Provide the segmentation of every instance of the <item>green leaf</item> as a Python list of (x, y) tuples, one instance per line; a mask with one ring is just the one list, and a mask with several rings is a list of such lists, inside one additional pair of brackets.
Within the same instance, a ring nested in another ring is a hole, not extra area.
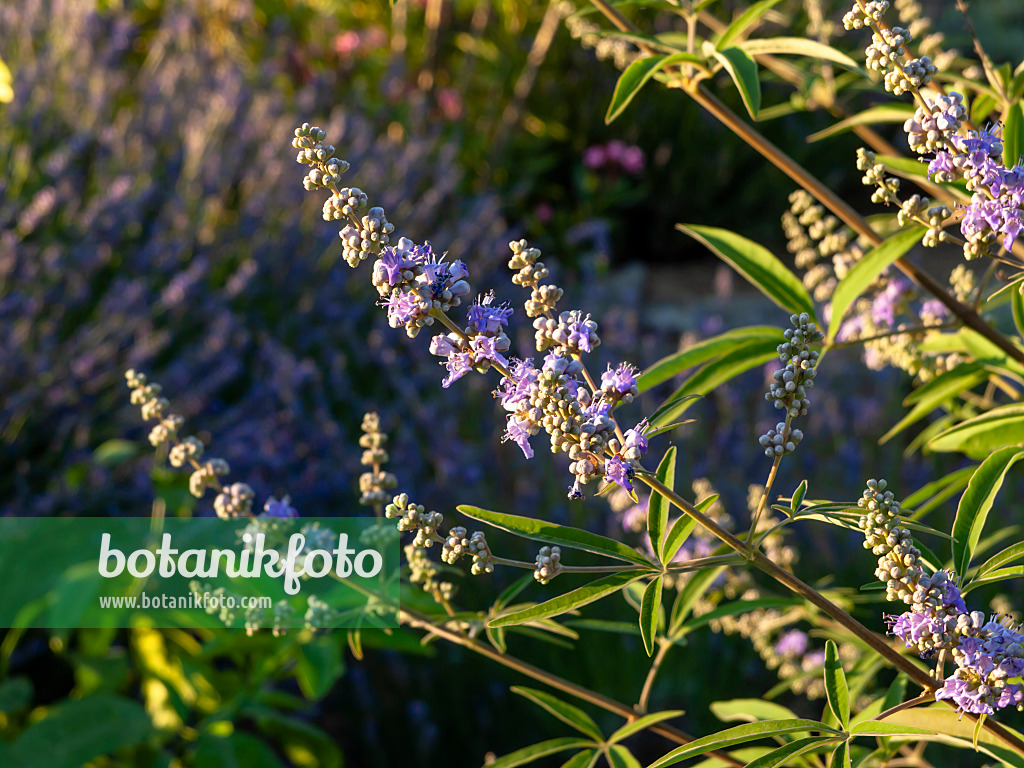
[(608, 739), (608, 743), (613, 744), (665, 720), (678, 717), (684, 714), (684, 710), (668, 710), (645, 715), (635, 720), (624, 725), (613, 733)]
[[(935, 736), (919, 735), (916, 740), (925, 741), (934, 741), (954, 745), (966, 750), (973, 750), (974, 723), (969, 718), (963, 717), (954, 709), (946, 706), (934, 705), (930, 707), (922, 707), (901, 711), (888, 716), (884, 722), (906, 725), (927, 729), (935, 732)], [(1001, 761), (1006, 765), (1016, 768), (1024, 768), (1024, 757), (1001, 741), (997, 736), (986, 731), (979, 734), (978, 750)], [(1024, 735), (1002, 723), (1003, 728), (1019, 739), (1024, 739)]]
[(1011, 567), (1002, 568), (989, 572), (985, 577), (976, 579), (962, 589), (962, 594), (965, 595), (976, 588), (990, 584), (1013, 579), (1024, 577), (1024, 566), (1009, 566)]
[(749, 29), (770, 9), (780, 0), (761, 0), (748, 8), (713, 39), (716, 48), (721, 49), (726, 48), (738, 37)]
[(488, 768), (512, 768), (530, 763), (547, 756), (570, 749), (579, 748), (584, 748), (593, 746), (592, 742), (574, 737), (563, 737), (542, 742), (520, 749), (499, 758), (490, 764)]
[(1013, 318), (1018, 334), (1024, 337), (1024, 298), (1019, 291), (1014, 290), (1010, 292), (1011, 298), (1011, 309)]
[(619, 745), (612, 745), (607, 753), (607, 757), (610, 768), (642, 768), (639, 762), (626, 747)]
[(458, 511), (470, 518), (485, 522), (497, 528), (541, 542), (574, 548), (627, 561), (641, 565), (652, 566), (651, 562), (637, 551), (618, 541), (583, 530), (531, 518), (486, 510), (474, 506), (460, 505)]
[(732, 330), (696, 343), (682, 351), (671, 354), (650, 366), (638, 379), (638, 389), (643, 392), (673, 377), (709, 360), (734, 350), (739, 343), (750, 341), (758, 341), (771, 342), (777, 345), (784, 341), (782, 330), (771, 326), (750, 326)]
[(870, 720), (858, 723), (849, 729), (852, 736), (881, 736), (904, 735), (927, 735), (936, 733), (929, 729), (893, 723), (884, 721)]
[(803, 479), (794, 492), (791, 499), (790, 511), (794, 515), (797, 513), (804, 498), (808, 487), (808, 483), (806, 479)]
[(825, 724), (816, 721), (800, 719), (786, 719), (762, 721), (740, 725), (696, 740), (688, 744), (673, 750), (651, 764), (650, 768), (658, 768), (662, 766), (674, 764), (688, 758), (699, 755), (711, 750), (718, 750), (757, 739), (804, 731), (821, 731), (833, 734), (839, 733)]
[(874, 248), (857, 261), (835, 288), (832, 301), (832, 311), (828, 332), (828, 339), (834, 340), (839, 329), (844, 315), (857, 298), (871, 285), (886, 268), (909, 251), (921, 238), (925, 230), (923, 226), (915, 225), (899, 231)]
[[(777, 344), (773, 340), (748, 342), (736, 347), (732, 352), (708, 363), (687, 379), (668, 400), (673, 400), (683, 393), (702, 395), (709, 393), (724, 383), (749, 370), (777, 358)], [(663, 410), (657, 417), (650, 419), (655, 428), (672, 422), (685, 412), (694, 401), (689, 400)]]
[(802, 599), (794, 598), (762, 598), (754, 600), (738, 600), (724, 604), (682, 623), (680, 627), (690, 630), (706, 625), (713, 621), (727, 616), (731, 616), (756, 610), (760, 608), (775, 608), (796, 606), (802, 604)]
[[(847, 55), (828, 45), (816, 41), (798, 37), (772, 37), (768, 38), (749, 39), (736, 44), (751, 56), (789, 54), (809, 57), (814, 59), (831, 61), (854, 70), (859, 70), (859, 64)], [(913, 114), (913, 109), (904, 111), (900, 122), (904, 121)]]
[[(664, 562), (663, 555), (663, 540), (667, 523), (670, 501), (656, 490), (650, 496), (647, 521), (647, 526), (652, 549), (660, 562)], [(666, 452), (658, 467), (656, 474), (658, 480), (670, 489), (674, 488), (675, 482), (675, 469), (676, 447), (672, 446)]]
[(640, 629), (646, 652), (649, 657), (653, 654), (655, 640), (657, 632), (661, 603), (663, 577), (659, 576), (649, 583), (643, 594), (639, 622)]
[(988, 378), (988, 372), (977, 363), (965, 363), (943, 373), (912, 392), (905, 401), (906, 405), (914, 404), (912, 410), (895, 425), (879, 440), (880, 445), (885, 443), (904, 429), (926, 417), (943, 403), (971, 389)]
[(961, 576), (966, 574), (972, 556), (979, 540), (989, 512), (1009, 470), (1019, 459), (1024, 458), (1024, 451), (1014, 447), (1006, 447), (996, 451), (977, 468), (961, 498), (952, 530), (953, 569)]
[(851, 764), (849, 748), (849, 743), (846, 741), (841, 741), (833, 752), (829, 764), (829, 768), (850, 768)]
[(1002, 138), (1004, 150), (1003, 156), (1005, 168), (1012, 168), (1021, 160), (1021, 156), (1024, 151), (1024, 104), (1018, 102), (1008, 107), (1004, 115)]
[(562, 764), (561, 768), (592, 768), (597, 762), (600, 756), (600, 752), (596, 750), (583, 750)]
[(639, 578), (641, 574), (632, 571), (611, 574), (574, 590), (535, 606), (501, 615), (489, 621), (488, 626), (497, 627), (528, 623), (539, 619), (552, 617), (594, 602), (618, 591)]
[(0, 682), (0, 712), (8, 714), (30, 705), (32, 700), (33, 686), (29, 678), (21, 676), (16, 676)]
[(666, 563), (670, 563), (678, 552), (679, 549), (692, 533), (696, 525), (696, 521), (692, 518), (685, 514), (676, 519), (669, 532), (664, 543), (664, 557)]
[(1001, 568), (1011, 562), (1024, 558), (1024, 542), (1020, 542), (1009, 547), (992, 556), (978, 568), (975, 578), (981, 578), (988, 574)]
[(725, 569), (722, 565), (696, 571), (677, 594), (672, 607), (669, 629), (667, 633), (670, 637), (674, 637), (688, 616), (693, 607)]
[(50, 768), (78, 768), (101, 756), (111, 755), (120, 750), (132, 747), (146, 741), (154, 730), (149, 716), (140, 704), (123, 697), (107, 694), (97, 694), (81, 699), (69, 700), (49, 710), (44, 717), (26, 728), (10, 747), (4, 764), (12, 766), (46, 766)]
[(816, 322), (816, 316), (812, 300), (799, 278), (769, 251), (761, 245), (725, 229), (694, 225), (677, 224), (676, 228), (702, 243), (730, 265), (765, 295), (790, 314), (808, 313)]
[(825, 129), (808, 136), (808, 142), (815, 142), (845, 132), (862, 125), (873, 125), (883, 123), (903, 123), (915, 113), (914, 105), (893, 103), (871, 107), (857, 114), (843, 120)]
[(283, 768), (283, 764), (268, 744), (258, 737), (242, 732), (235, 732), (225, 736), (219, 736), (207, 732), (200, 735), (195, 751), (196, 757), (194, 764), (195, 768)]
[(694, 54), (684, 53), (678, 53), (665, 56), (655, 56), (642, 58), (629, 65), (620, 77), (617, 83), (605, 117), (606, 125), (610, 123), (620, 116), (642, 87), (659, 71), (674, 64), (685, 63), (703, 64), (702, 60)]
[(746, 768), (781, 768), (787, 764), (790, 759), (805, 753), (817, 747), (828, 743), (834, 740), (833, 738), (815, 736), (797, 739), (781, 746), (765, 755), (747, 763)]
[(581, 709), (562, 700), (546, 692), (521, 686), (512, 686), (511, 691), (532, 701), (546, 710), (562, 721), (584, 734), (592, 737), (598, 741), (603, 741), (603, 734), (597, 725), (589, 715)]
[(959, 423), (934, 436), (928, 443), (929, 448), (936, 452), (948, 452), (959, 451), (972, 458), (985, 458), (995, 449), (1010, 445), (1021, 445), (1024, 441), (1024, 405), (1008, 405), (995, 408), (985, 413)]
[(93, 453), (93, 460), (97, 465), (112, 467), (119, 465), (135, 457), (138, 453), (138, 447), (136, 443), (120, 439), (111, 439), (98, 446)]
[(740, 48), (731, 47), (713, 52), (715, 57), (731, 77), (751, 118), (756, 121), (761, 103), (761, 95), (758, 71), (758, 65), (751, 56)]
[(846, 678), (835, 642), (829, 639), (826, 643), (824, 670), (824, 680), (827, 698), (830, 709), (845, 729), (849, 726), (850, 711), (849, 692)]
[(778, 703), (761, 699), (735, 699), (713, 702), (710, 706), (712, 713), (722, 721), (729, 722), (740, 720), (748, 722), (762, 720), (781, 720), (797, 717), (790, 709)]

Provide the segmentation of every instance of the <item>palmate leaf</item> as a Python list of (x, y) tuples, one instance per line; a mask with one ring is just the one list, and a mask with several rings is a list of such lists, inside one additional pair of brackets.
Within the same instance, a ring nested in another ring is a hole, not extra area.
[(993, 451), (1004, 446), (1024, 444), (1024, 405), (1008, 405), (999, 407), (950, 427), (931, 438), (928, 443), (930, 449), (937, 452), (961, 452), (972, 458), (984, 458)]
[(855, 264), (837, 285), (833, 294), (831, 316), (828, 329), (828, 339), (834, 340), (847, 310), (854, 302), (876, 279), (890, 265), (909, 251), (921, 238), (924, 232), (924, 227), (915, 225), (904, 229), (891, 236), (869, 252)]
[(688, 758), (703, 754), (709, 751), (723, 749), (738, 744), (769, 737), (797, 732), (820, 731), (828, 734), (839, 735), (838, 731), (820, 722), (802, 719), (785, 719), (762, 721), (740, 725), (696, 740), (688, 744), (673, 750), (651, 764), (648, 768), (659, 768), (677, 763)]
[(972, 556), (977, 546), (989, 512), (1009, 470), (1017, 461), (1024, 457), (1024, 450), (1011, 446), (998, 449), (977, 468), (961, 498), (952, 530), (952, 550), (954, 570), (959, 574), (966, 574)]
[(761, 292), (790, 314), (808, 313), (812, 319), (817, 321), (813, 302), (799, 278), (763, 246), (728, 230), (704, 226), (677, 224), (676, 228), (702, 243), (730, 265)]
[(544, 757), (571, 749), (595, 746), (592, 741), (571, 737), (563, 737), (542, 742), (520, 749), (499, 758), (490, 764), (489, 768), (513, 768), (531, 763)]
[(540, 706), (562, 721), (584, 734), (593, 738), (598, 741), (602, 741), (604, 737), (601, 731), (593, 719), (582, 710), (546, 692), (521, 686), (512, 686), (511, 691), (526, 698)]
[(503, 614), (489, 621), (488, 626), (499, 627), (527, 623), (561, 614), (594, 602), (619, 591), (642, 576), (635, 572), (619, 572), (602, 578), (535, 606)]
[(457, 510), (468, 517), (487, 523), (497, 528), (535, 540), (582, 550), (646, 566), (653, 566), (653, 563), (637, 551), (618, 541), (583, 530), (526, 517), (491, 511), (468, 505), (459, 505)]
[(771, 326), (750, 326), (732, 330), (696, 343), (682, 351), (674, 353), (658, 361), (648, 368), (638, 379), (638, 389), (643, 392), (696, 366), (734, 350), (738, 344), (756, 341), (772, 342), (776, 345), (783, 343), (784, 339), (781, 329)]

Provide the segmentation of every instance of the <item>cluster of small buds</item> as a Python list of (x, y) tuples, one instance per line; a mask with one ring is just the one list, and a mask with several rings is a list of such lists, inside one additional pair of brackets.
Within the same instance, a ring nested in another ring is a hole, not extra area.
[(430, 548), (435, 541), (439, 539), (438, 531), (443, 521), (443, 516), (435, 511), (427, 512), (424, 506), (411, 503), (407, 494), (403, 493), (394, 497), (393, 501), (385, 509), (385, 515), (389, 518), (400, 518), (397, 527), (401, 532), (415, 531), (416, 535), (412, 543), (416, 547)]
[(218, 517), (225, 518), (251, 516), (253, 501), (255, 494), (252, 488), (245, 483), (237, 482), (223, 488), (214, 499), (214, 508)]
[[(353, 268), (363, 261), (378, 253), (390, 244), (390, 236), (394, 229), (394, 225), (388, 221), (383, 208), (375, 205), (356, 223), (349, 223), (338, 233), (342, 244), (342, 257)], [(335, 210), (332, 203), (331, 214), (333, 219)], [(325, 218), (329, 212), (325, 204)], [(347, 202), (341, 208), (351, 207)]]
[(183, 424), (183, 417), (172, 413), (163, 417), (160, 422), (152, 428), (149, 437), (149, 442), (154, 448), (159, 447), (177, 437), (177, 433)]
[(476, 531), (469, 535), (467, 529), (461, 526), (451, 528), (442, 547), (441, 557), (444, 562), (453, 565), (461, 558), (465, 556), (472, 556), (471, 572), (474, 576), (484, 573), (492, 573), (494, 568), (493, 557), (483, 531)]
[(877, 162), (876, 153), (860, 147), (857, 152), (857, 169), (865, 173), (861, 182), (866, 186), (876, 187), (871, 197), (872, 202), (882, 204), (899, 204), (900, 179), (892, 176), (887, 176), (884, 164)]
[[(897, 63), (895, 67), (887, 72), (884, 77), (885, 86), (887, 90), (898, 96), (918, 88), (930, 82), (932, 77), (939, 70), (927, 55), (908, 60), (901, 65)], [(911, 36), (908, 30), (905, 37), (909, 41)]]
[(782, 215), (782, 226), (788, 241), (787, 249), (794, 255), (796, 267), (804, 270), (803, 283), (816, 300), (825, 302), (830, 299), (839, 280), (845, 276), (851, 266), (863, 256), (863, 251), (857, 243), (853, 231), (842, 225), (836, 217), (826, 213), (825, 209), (816, 203), (810, 194), (801, 189), (793, 192), (789, 198), (791, 208)]
[(340, 189), (324, 202), (323, 211), (323, 217), (324, 221), (350, 220), (355, 218), (358, 210), (366, 206), (368, 202), (368, 198), (365, 192), (357, 188), (344, 187)]
[[(910, 148), (920, 154), (931, 153), (946, 149), (950, 146), (952, 136), (958, 132), (968, 113), (963, 103), (963, 97), (958, 91), (947, 94), (939, 94), (935, 98), (925, 97), (926, 108), (918, 107), (913, 118), (908, 119), (904, 125)], [(952, 179), (938, 179), (942, 181)]]
[(394, 328), (404, 327), (409, 337), (415, 337), (423, 327), (433, 325), (435, 312), (445, 312), (460, 305), (463, 298), (472, 292), (469, 284), (464, 278), (469, 274), (466, 265), (458, 259), (446, 264), (443, 257), (437, 258), (428, 242), (418, 247), (406, 238), (401, 238), (396, 247), (384, 247), (374, 265), (373, 281), (382, 297), (380, 304), (387, 309), (389, 324)]
[(493, 293), (476, 300), (468, 310), (465, 330), (461, 333), (440, 334), (433, 337), (430, 346), (430, 353), (446, 358), (445, 365), (449, 373), (442, 383), (445, 388), (472, 370), (485, 374), (493, 364), (508, 366), (509, 362), (505, 355), (511, 347), (511, 341), (504, 330), (513, 311), (507, 303), (497, 304)]
[(844, 15), (843, 23), (846, 30), (860, 29), (866, 26), (870, 27), (872, 23), (877, 24), (883, 17), (890, 5), (888, 0), (872, 0), (864, 3), (856, 2), (851, 10)]
[(221, 485), (218, 478), (228, 474), (230, 469), (226, 461), (219, 458), (213, 458), (207, 460), (190, 474), (189, 483), (190, 493), (200, 499), (205, 493), (206, 489), (211, 488), (219, 489)]
[(786, 330), (784, 334), (786, 341), (778, 347), (779, 358), (784, 367), (776, 370), (765, 398), (787, 414), (787, 420), (760, 437), (759, 441), (767, 456), (775, 457), (792, 452), (802, 437), (801, 432), (788, 426), (788, 422), (795, 417), (806, 414), (810, 404), (806, 391), (813, 386), (819, 353), (810, 346), (821, 342), (824, 337), (806, 312), (790, 318), (793, 328)]
[(168, 457), (169, 463), (176, 468), (180, 468), (193, 461), (197, 461), (202, 457), (205, 447), (204, 445), (197, 437), (189, 436), (172, 446), (169, 452)]
[[(865, 50), (867, 68), (873, 70), (889, 74), (894, 68), (898, 71), (900, 58), (906, 53), (904, 46), (911, 41), (911, 35), (907, 29), (897, 26), (890, 27), (877, 27), (873, 33), (871, 42)], [(886, 84), (887, 90), (891, 90), (890, 84), (887, 79)]]
[(563, 568), (560, 561), (561, 553), (560, 547), (556, 546), (545, 546), (540, 548), (535, 561), (534, 578), (542, 584), (546, 584), (562, 572)]
[(390, 496), (388, 492), (396, 488), (397, 482), (395, 475), (382, 469), (382, 465), (389, 461), (389, 456), (384, 446), (387, 440), (387, 435), (381, 431), (379, 415), (371, 412), (364, 415), (361, 427), (363, 433), (359, 439), (359, 445), (364, 449), (361, 459), (361, 465), (371, 468), (360, 476), (359, 485), (361, 495), (358, 503), (369, 506), (378, 506), (384, 504)]
[(605, 401), (613, 405), (620, 403), (629, 405), (639, 394), (639, 390), (636, 377), (639, 371), (632, 365), (628, 363), (622, 363), (613, 369), (609, 363), (607, 370), (601, 374), (601, 385), (600, 389)]
[(611, 59), (618, 69), (624, 69), (639, 57), (639, 51), (635, 46), (624, 40), (603, 35), (601, 28), (587, 17), (578, 14), (574, 3), (569, 0), (563, 0), (555, 8), (561, 17), (566, 19), (565, 24), (572, 38), (579, 40), (582, 48), (593, 49), (599, 60)]
[(432, 596), (436, 602), (441, 603), (447, 602), (454, 596), (455, 588), (451, 582), (437, 579), (440, 571), (436, 563), (431, 560), (425, 550), (414, 543), (405, 546), (404, 550), (410, 574), (409, 579), (411, 583), (419, 585), (424, 591)]
[(303, 616), (304, 621), (306, 626), (313, 629), (324, 629), (334, 627), (337, 619), (338, 612), (330, 606), (330, 604), (315, 595), (310, 595), (307, 600), (307, 609)]
[(292, 146), (298, 150), (297, 163), (311, 166), (303, 182), (305, 188), (310, 191), (322, 187), (336, 186), (340, 181), (341, 175), (349, 169), (349, 163), (334, 156), (334, 147), (323, 143), (326, 136), (324, 131), (305, 122), (300, 128), (296, 129)]
[(562, 311), (557, 318), (537, 317), (534, 323), (537, 350), (542, 352), (552, 347), (557, 347), (561, 355), (567, 357), (593, 351), (601, 342), (597, 332), (598, 324), (588, 315), (584, 316), (580, 310)]
[(553, 284), (542, 285), (541, 281), (549, 276), (549, 270), (540, 260), (541, 250), (529, 246), (526, 240), (511, 241), (509, 245), (513, 255), (508, 264), (509, 268), (518, 272), (511, 278), (514, 284), (531, 289), (531, 295), (524, 305), (528, 318), (554, 314), (557, 303), (563, 295), (563, 289)]

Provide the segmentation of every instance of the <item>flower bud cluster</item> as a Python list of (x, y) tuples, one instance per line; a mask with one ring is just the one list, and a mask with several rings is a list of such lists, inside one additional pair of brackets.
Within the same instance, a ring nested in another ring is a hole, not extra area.
[(439, 334), (433, 337), (430, 346), (430, 353), (446, 358), (445, 365), (449, 373), (441, 384), (446, 388), (473, 369), (484, 374), (495, 362), (506, 368), (510, 364), (504, 355), (510, 348), (511, 341), (503, 329), (512, 313), (507, 304), (497, 305), (492, 293), (473, 303), (468, 312), (468, 324), (462, 333)]
[(438, 534), (439, 529), (443, 521), (443, 516), (435, 511), (427, 512), (423, 505), (411, 503), (407, 494), (403, 493), (396, 496), (385, 508), (385, 517), (390, 518), (400, 518), (397, 525), (399, 532), (415, 531), (415, 537), (412, 543), (416, 547), (430, 548), (437, 541), (443, 541)]
[(476, 531), (469, 535), (467, 529), (461, 526), (457, 526), (450, 529), (443, 545), (441, 557), (444, 562), (453, 565), (461, 558), (465, 556), (472, 556), (471, 574), (476, 575), (493, 572), (494, 567), (492, 555), (483, 531)]
[(438, 579), (440, 571), (438, 565), (431, 560), (425, 550), (413, 542), (403, 547), (410, 573), (409, 578), (411, 583), (419, 585), (422, 589), (433, 597), (436, 602), (441, 603), (448, 601), (454, 596), (455, 588), (451, 582)]
[(526, 240), (511, 241), (509, 245), (513, 255), (508, 264), (509, 268), (516, 271), (511, 280), (514, 284), (531, 289), (531, 296), (525, 303), (526, 312), (528, 317), (550, 316), (555, 310), (557, 303), (563, 295), (562, 289), (552, 284), (544, 285), (540, 282), (549, 276), (549, 271), (543, 262), (539, 261), (541, 250), (529, 246)]
[(803, 283), (817, 301), (825, 302), (830, 299), (838, 282), (863, 255), (852, 230), (842, 225), (836, 217), (827, 213), (821, 205), (816, 204), (810, 194), (801, 189), (793, 192), (789, 198), (792, 207), (782, 216), (783, 229), (788, 241), (788, 251), (794, 255), (796, 267), (804, 270)]
[(918, 107), (913, 118), (908, 119), (903, 126), (907, 135), (910, 148), (921, 154), (936, 152), (947, 149), (951, 144), (953, 135), (957, 133), (967, 115), (967, 110), (963, 103), (963, 97), (958, 91), (947, 94), (939, 94), (934, 99), (928, 96), (924, 100), (927, 108)]
[(877, 154), (860, 147), (857, 152), (857, 168), (864, 173), (861, 184), (877, 187), (870, 198), (872, 202), (880, 204), (899, 204), (900, 179), (893, 176), (887, 176), (884, 164), (877, 162)]
[(858, 504), (865, 512), (858, 524), (865, 534), (865, 546), (879, 557), (875, 575), (885, 582), (887, 598), (907, 604), (911, 610), (891, 619), (891, 632), (924, 657), (941, 650), (951, 651), (957, 667), (936, 693), (936, 699), (951, 699), (961, 710), (977, 714), (991, 714), (997, 709), (1022, 703), (1024, 692), (1020, 685), (1011, 681), (1024, 673), (1024, 636), (1007, 624), (993, 620), (987, 621), (981, 612), (969, 612), (957, 586), (945, 570), (926, 575), (920, 563), (920, 552), (913, 543), (909, 532), (900, 526), (900, 506), (882, 480), (870, 480)]
[(866, 26), (870, 28), (873, 24), (877, 24), (883, 17), (890, 5), (888, 0), (872, 0), (864, 3), (856, 2), (851, 10), (846, 13), (843, 18), (843, 23), (846, 30), (853, 30), (860, 29)]
[(370, 506), (378, 506), (384, 504), (389, 498), (389, 491), (397, 487), (397, 479), (395, 475), (382, 469), (383, 465), (389, 461), (389, 455), (384, 447), (388, 436), (381, 431), (379, 415), (371, 412), (364, 415), (361, 427), (363, 432), (359, 439), (359, 445), (364, 449), (361, 459), (361, 465), (371, 468), (362, 474), (359, 480), (360, 498), (359, 504)]
[(225, 518), (247, 516), (251, 516), (253, 501), (255, 494), (252, 488), (245, 483), (237, 482), (222, 488), (214, 500), (214, 507), (218, 517)]
[(344, 187), (340, 189), (325, 201), (323, 208), (323, 217), (325, 221), (350, 220), (354, 219), (359, 209), (366, 206), (368, 202), (368, 198), (365, 192), (357, 188)]
[(787, 329), (784, 334), (786, 341), (778, 347), (779, 358), (785, 367), (776, 370), (765, 398), (787, 414), (787, 420), (760, 437), (758, 442), (765, 450), (766, 456), (775, 457), (792, 452), (803, 436), (800, 430), (793, 429), (789, 422), (795, 417), (806, 414), (810, 404), (806, 391), (813, 387), (819, 353), (810, 347), (814, 344), (820, 343), (824, 338), (807, 313), (791, 316), (792, 329)]
[(629, 405), (639, 395), (639, 391), (636, 376), (639, 372), (636, 367), (628, 363), (622, 363), (613, 369), (609, 363), (607, 370), (601, 374), (601, 385), (600, 390), (605, 402), (610, 403), (613, 407), (620, 403)]
[(557, 319), (546, 317), (537, 317), (534, 322), (537, 351), (543, 352), (551, 347), (557, 347), (559, 354), (565, 357), (593, 351), (601, 342), (597, 332), (598, 324), (588, 315), (584, 316), (580, 310), (562, 311)]
[(563, 0), (556, 7), (557, 12), (566, 19), (565, 24), (573, 39), (579, 40), (582, 47), (586, 49), (593, 49), (597, 58), (601, 60), (611, 59), (617, 69), (624, 69), (639, 57), (639, 51), (633, 44), (621, 39), (604, 35), (600, 27), (586, 16), (578, 14), (574, 3), (569, 0)]
[(533, 574), (535, 579), (542, 584), (546, 584), (562, 572), (563, 568), (560, 562), (561, 552), (560, 547), (556, 546), (545, 546), (540, 548), (535, 560), (536, 566)]
[(299, 150), (296, 161), (311, 167), (303, 181), (304, 188), (310, 191), (321, 187), (328, 188), (340, 183), (341, 175), (349, 169), (349, 163), (334, 156), (334, 146), (323, 144), (326, 134), (322, 129), (305, 123), (297, 129), (291, 146)]

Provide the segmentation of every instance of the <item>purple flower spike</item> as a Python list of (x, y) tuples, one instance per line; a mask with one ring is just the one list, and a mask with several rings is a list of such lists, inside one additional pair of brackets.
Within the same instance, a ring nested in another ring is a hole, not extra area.
[(514, 313), (507, 303), (496, 305), (494, 296), (489, 294), (481, 300), (477, 300), (468, 310), (468, 321), (470, 326), (480, 333), (495, 334), (499, 332), (503, 326), (507, 326), (509, 317)]
[(612, 370), (610, 363), (607, 370), (601, 374), (601, 379), (602, 389), (612, 389), (616, 392), (621, 395), (628, 393), (637, 383), (635, 376), (637, 369), (630, 364), (624, 362)]
[(628, 491), (632, 491), (634, 487), (631, 482), (634, 470), (618, 456), (612, 456), (605, 462), (604, 473), (604, 479), (606, 482), (615, 483)]

